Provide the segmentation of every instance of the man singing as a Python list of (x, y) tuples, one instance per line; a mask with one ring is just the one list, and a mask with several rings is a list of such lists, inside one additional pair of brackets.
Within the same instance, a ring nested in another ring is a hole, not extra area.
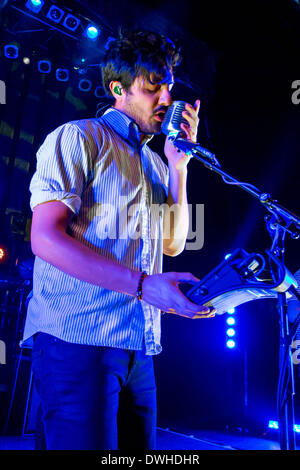
[[(29, 303), (23, 340), (34, 337), (32, 364), (37, 390), (41, 400), (47, 449), (154, 449), (156, 428), (156, 390), (152, 357), (160, 352), (160, 316), (162, 311), (190, 318), (207, 318), (215, 315), (209, 309), (190, 302), (181, 292), (178, 286), (179, 280), (198, 280), (190, 273), (162, 272), (162, 255), (176, 256), (184, 249), (188, 228), (188, 210), (186, 188), (188, 156), (176, 149), (167, 138), (164, 149), (168, 166), (148, 146), (149, 139), (160, 132), (164, 114), (172, 102), (170, 93), (174, 80), (173, 72), (180, 59), (174, 44), (164, 36), (147, 32), (132, 32), (121, 35), (111, 43), (102, 66), (103, 87), (114, 100), (113, 105), (98, 119), (85, 119), (66, 123), (49, 134), (37, 153), (37, 167), (30, 186), (33, 215), (31, 238), (33, 252), (36, 256), (34, 271), (33, 295)], [(200, 100), (194, 106), (188, 105), (183, 115), (188, 124), (181, 124), (187, 140), (196, 141)], [(172, 218), (165, 207), (174, 208)]]

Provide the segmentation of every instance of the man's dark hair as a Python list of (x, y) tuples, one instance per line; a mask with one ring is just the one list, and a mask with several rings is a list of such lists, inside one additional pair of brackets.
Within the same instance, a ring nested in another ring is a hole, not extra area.
[(119, 38), (110, 41), (108, 49), (101, 66), (103, 88), (108, 96), (112, 95), (109, 88), (110, 81), (119, 81), (126, 91), (129, 89), (136, 77), (143, 76), (148, 80), (153, 82), (153, 75), (151, 75), (152, 80), (150, 80), (150, 74), (154, 74), (154, 79), (155, 83), (160, 83), (167, 82), (170, 78), (170, 72), (180, 63), (181, 59), (180, 49), (168, 38), (155, 32), (139, 31), (125, 32), (119, 31)]

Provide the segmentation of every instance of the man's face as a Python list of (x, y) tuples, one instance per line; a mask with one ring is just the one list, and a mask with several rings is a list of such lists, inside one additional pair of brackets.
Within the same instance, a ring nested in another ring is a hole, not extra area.
[(161, 132), (161, 126), (167, 107), (171, 105), (172, 101), (170, 93), (173, 83), (173, 75), (168, 83), (159, 83), (155, 84), (148, 81), (145, 77), (140, 76), (136, 78), (128, 91), (122, 90), (123, 96), (123, 100), (116, 104), (116, 108), (122, 111), (136, 122), (143, 134), (156, 134)]

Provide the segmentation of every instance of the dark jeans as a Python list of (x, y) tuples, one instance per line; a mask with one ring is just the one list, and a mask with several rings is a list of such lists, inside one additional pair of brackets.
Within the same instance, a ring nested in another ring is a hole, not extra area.
[(41, 400), (42, 408), (42, 418), (44, 425), (47, 449), (88, 450), (137, 449), (155, 449), (156, 433), (156, 391), (152, 357), (141, 351), (132, 351), (115, 348), (82, 345), (68, 343), (45, 333), (38, 333), (35, 338), (32, 354), (32, 365), (36, 388)]

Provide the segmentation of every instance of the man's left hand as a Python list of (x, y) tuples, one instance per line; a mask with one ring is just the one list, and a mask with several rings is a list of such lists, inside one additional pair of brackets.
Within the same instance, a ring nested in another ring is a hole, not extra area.
[[(194, 106), (186, 103), (186, 110), (182, 113), (182, 117), (186, 120), (188, 124), (181, 123), (181, 127), (184, 134), (184, 138), (189, 141), (196, 143), (197, 141), (197, 133), (198, 129), (199, 119), (198, 115), (200, 107), (200, 100), (196, 100)], [(173, 167), (178, 170), (184, 169), (187, 165), (191, 157), (183, 152), (178, 150), (167, 137), (165, 143), (164, 151), (169, 163)]]

